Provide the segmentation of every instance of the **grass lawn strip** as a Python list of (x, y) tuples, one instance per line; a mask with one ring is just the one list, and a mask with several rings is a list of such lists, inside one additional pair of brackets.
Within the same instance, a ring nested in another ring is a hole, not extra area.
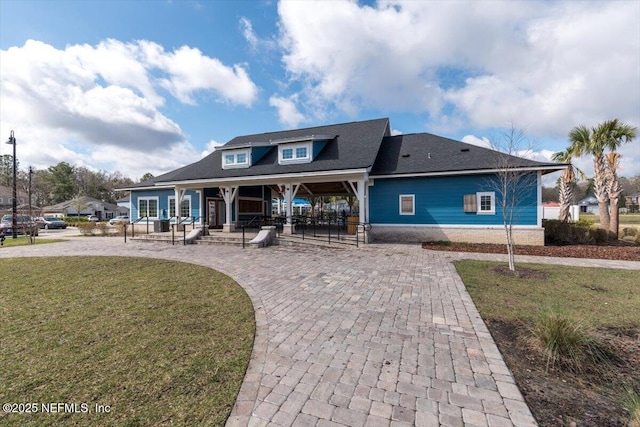
[[(189, 425), (224, 425), (240, 388), (251, 353), (255, 329), (252, 305), (246, 293), (228, 276), (207, 268), (184, 263), (136, 258), (102, 257), (77, 257), (73, 258), (24, 258), (3, 260), (0, 284), (0, 311), (3, 319), (0, 329), (0, 401), (5, 402), (47, 402), (88, 403), (89, 413), (25, 414), (0, 414), (0, 425), (151, 425), (166, 424)], [(95, 413), (95, 404), (109, 406), (110, 413)]]
[[(640, 390), (640, 347), (638, 336), (640, 329), (640, 288), (637, 281), (637, 271), (526, 264), (516, 265), (522, 270), (532, 270), (527, 278), (509, 277), (495, 272), (500, 263), (464, 260), (454, 263), (468, 291), (497, 342), (528, 403), (541, 426), (565, 424), (575, 420), (579, 425), (620, 426), (627, 424), (629, 415), (623, 410), (629, 387)], [(557, 313), (596, 331), (599, 339), (608, 344), (613, 344), (612, 349), (618, 360), (600, 370), (581, 373), (564, 372), (558, 368), (546, 373), (544, 359), (525, 346), (538, 319), (550, 313)]]
[(0, 248), (1, 249), (5, 247), (22, 246), (32, 244), (40, 244), (55, 243), (67, 241), (67, 239), (48, 238), (44, 239), (37, 237), (34, 239), (33, 243), (30, 243), (28, 238), (23, 236), (17, 237), (19, 238), (14, 239), (10, 236), (6, 237), (5, 236), (5, 240)]

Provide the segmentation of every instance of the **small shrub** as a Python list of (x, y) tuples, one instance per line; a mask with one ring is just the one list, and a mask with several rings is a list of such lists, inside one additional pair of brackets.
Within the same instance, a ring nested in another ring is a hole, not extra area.
[(574, 224), (581, 227), (585, 227), (589, 228), (593, 226), (595, 223), (594, 221), (585, 219), (581, 219), (577, 221)]
[(107, 235), (107, 223), (103, 222), (99, 222), (95, 223), (94, 227), (98, 232), (99, 235)]
[(580, 373), (587, 368), (593, 368), (598, 369), (598, 365), (606, 361), (605, 353), (592, 335), (592, 331), (584, 324), (573, 320), (564, 315), (553, 313), (549, 313), (541, 316), (536, 323), (532, 332), (534, 337), (534, 346), (540, 348), (546, 361), (546, 371), (556, 366)]
[(594, 238), (589, 233), (591, 221), (582, 220), (576, 223), (565, 222), (557, 220), (544, 220), (543, 222), (545, 241), (545, 245), (561, 245), (584, 244), (592, 244), (595, 242)]
[(608, 242), (608, 239), (609, 235), (608, 231), (601, 228), (590, 228), (588, 232), (590, 237), (592, 238), (597, 245), (604, 244)]
[(82, 235), (89, 235), (87, 236), (93, 235), (94, 223), (85, 222), (83, 223), (78, 223), (77, 226), (78, 229)]
[(624, 237), (628, 236), (632, 237), (636, 237), (638, 233), (638, 231), (636, 228), (632, 227), (626, 227), (622, 229), (622, 236)]

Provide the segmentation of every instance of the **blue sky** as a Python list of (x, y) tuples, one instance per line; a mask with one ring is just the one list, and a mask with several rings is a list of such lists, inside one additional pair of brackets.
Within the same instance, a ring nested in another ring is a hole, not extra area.
[[(389, 117), (395, 133), (428, 132), (481, 145), (496, 138), (512, 124), (525, 132), (534, 145), (533, 159), (544, 160), (567, 145), (566, 135), (577, 124), (593, 125), (613, 117), (640, 126), (640, 1), (497, 1), (325, 2), (227, 1), (60, 1), (0, 0), (0, 138), (15, 130), (21, 166), (47, 167), (62, 161), (99, 170), (118, 171), (137, 180), (146, 172), (160, 174), (197, 160), (236, 135), (383, 117)], [(640, 138), (622, 149), (622, 176), (640, 175)], [(592, 169), (588, 158), (575, 161), (588, 173)], [(11, 147), (2, 143), (0, 154), (10, 154)]]

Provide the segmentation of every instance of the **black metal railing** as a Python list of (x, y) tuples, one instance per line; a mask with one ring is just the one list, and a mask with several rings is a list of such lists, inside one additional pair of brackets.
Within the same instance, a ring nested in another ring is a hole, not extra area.
[(126, 244), (127, 240), (127, 226), (131, 224), (131, 238), (135, 238), (135, 224), (136, 224), (140, 222), (144, 219), (146, 219), (147, 233), (148, 235), (149, 231), (149, 218), (148, 216), (144, 216), (137, 219), (129, 224), (123, 222), (124, 232), (124, 241)]
[(371, 224), (362, 222), (351, 222), (343, 218), (317, 218), (295, 217), (291, 219), (295, 231), (290, 237), (306, 240), (325, 241), (329, 244), (335, 244), (350, 245), (359, 247), (360, 243), (366, 243), (366, 235), (371, 229)]

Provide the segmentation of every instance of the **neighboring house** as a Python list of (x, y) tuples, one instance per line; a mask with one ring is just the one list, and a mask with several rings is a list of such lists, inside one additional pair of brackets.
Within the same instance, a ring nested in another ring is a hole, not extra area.
[(71, 217), (76, 216), (83, 216), (96, 215), (101, 220), (107, 220), (119, 215), (125, 215), (128, 213), (120, 213), (120, 209), (117, 205), (86, 196), (81, 196), (71, 200), (42, 208), (43, 216), (51, 216), (60, 217), (67, 216)]
[[(9, 186), (4, 186), (0, 185), (0, 212), (7, 212), (12, 211), (13, 205), (13, 188)], [(28, 195), (24, 194), (18, 190), (17, 193), (16, 201), (17, 206), (26, 205), (28, 206)]]
[(118, 207), (118, 211), (117, 215), (120, 216), (129, 216), (130, 210), (130, 197), (128, 196), (124, 196), (126, 197), (121, 198), (116, 201)]
[(599, 215), (599, 208), (597, 198), (593, 195), (589, 195), (577, 201), (581, 214), (582, 213), (586, 213), (590, 214)]
[(635, 213), (640, 211), (640, 192), (638, 192), (632, 194), (625, 197), (625, 206), (627, 210), (627, 213)]
[[(497, 168), (505, 154), (426, 133), (392, 136), (388, 118), (379, 119), (236, 137), (199, 161), (127, 188), (130, 192), (132, 220), (145, 217), (149, 220), (177, 217), (195, 217), (198, 223), (232, 232), (238, 222), (260, 215), (272, 216), (272, 198), (284, 196), (287, 220), (283, 233), (295, 232), (292, 222), (292, 199), (316, 196), (357, 197), (360, 225), (371, 224), (368, 238), (386, 241), (410, 241), (443, 240), (478, 242), (504, 242), (503, 221), (494, 186)], [(543, 174), (564, 169), (567, 165), (538, 162), (517, 157), (509, 157), (509, 166), (528, 173), (530, 184), (518, 202), (518, 214), (514, 220), (514, 235), (519, 244), (543, 244), (541, 196), (541, 178)]]

